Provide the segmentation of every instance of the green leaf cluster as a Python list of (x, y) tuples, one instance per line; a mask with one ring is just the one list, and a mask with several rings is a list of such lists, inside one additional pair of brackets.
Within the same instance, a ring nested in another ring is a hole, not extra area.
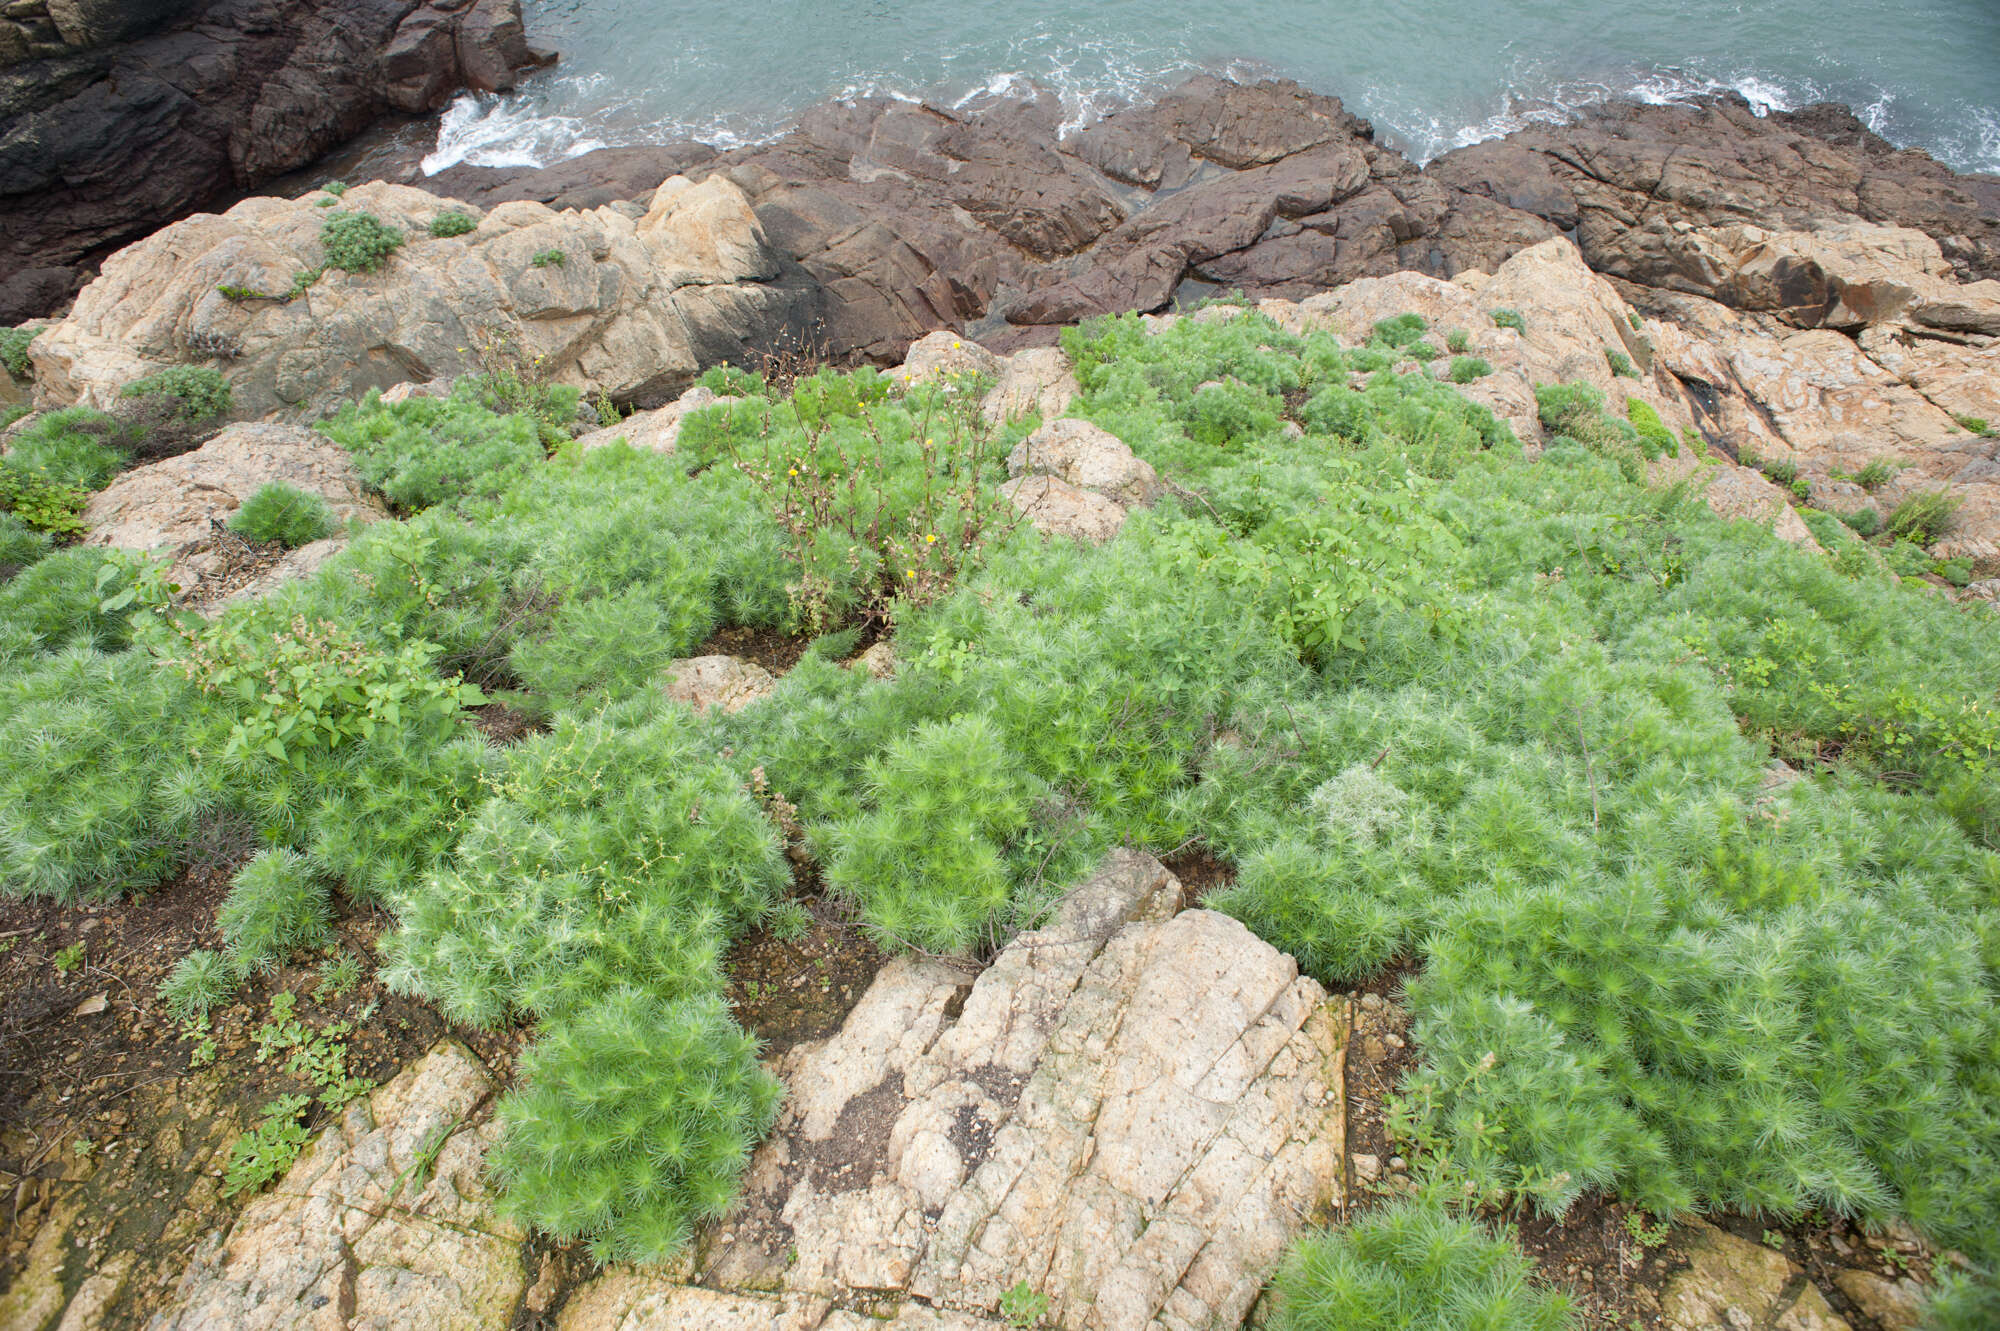
[(404, 241), (402, 234), (367, 212), (332, 211), (322, 222), (320, 238), (327, 265), (352, 273), (368, 273), (380, 268)]

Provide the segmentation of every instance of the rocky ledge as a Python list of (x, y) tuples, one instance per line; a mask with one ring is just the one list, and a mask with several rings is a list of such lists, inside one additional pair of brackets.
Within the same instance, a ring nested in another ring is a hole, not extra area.
[(491, 1079), (464, 1048), (449, 1041), (349, 1112), (228, 1230), (203, 1240), (157, 1331), (294, 1326), (502, 1328), (528, 1317), (572, 1331), (691, 1331), (695, 1328), (1000, 1329), (1002, 1297), (1020, 1281), (1043, 1292), (1055, 1324), (1099, 1330), (1238, 1326), (1299, 1225), (1345, 1196), (1343, 1062), (1349, 1014), (1285, 957), (1222, 914), (1183, 909), (1180, 882), (1149, 856), (1116, 851), (1093, 878), (1071, 890), (1050, 925), (1016, 939), (976, 976), (958, 962), (899, 959), (885, 968), (831, 1040), (794, 1049), (779, 1066), (789, 1091), (784, 1117), (753, 1157), (742, 1200), (675, 1270), (612, 1268), (558, 1297), (557, 1280), (531, 1277), (519, 1230), (498, 1218), (480, 1166), (494, 1139)]
[(77, 289), (101, 254), (189, 211), (308, 164), (390, 112), (435, 110), (459, 87), (495, 90), (514, 87), (518, 70), (551, 60), (527, 46), (518, 0), (16, 0), (0, 16), (0, 325), (46, 314)]
[[(777, 141), (717, 156), (697, 145), (603, 150), (540, 171), (457, 168), (418, 185), (474, 201), (602, 202), (590, 193), (644, 174), (725, 175), (745, 191), (774, 246), (810, 271), (828, 292), (825, 350), (888, 361), (928, 330), (969, 325), (1002, 349), (1052, 340), (1055, 327), (1097, 313), (1164, 308), (1188, 279), (1255, 297), (1300, 297), (1358, 278), (1412, 270), (1446, 279), (1469, 269), (1491, 270), (1517, 250), (1566, 233), (1595, 270), (1643, 285), (1698, 294), (1810, 327), (1850, 318), (1824, 274), (1805, 262), (1745, 276), (1712, 262), (1712, 232), (1745, 224), (1790, 232), (1851, 221), (1909, 228), (1934, 239), (1948, 271), (1963, 282), (2000, 277), (2000, 177), (1957, 175), (1918, 151), (1897, 151), (1837, 105), (1759, 117), (1738, 97), (1677, 106), (1605, 105), (1564, 126), (1536, 126), (1417, 167), (1339, 102), (1282, 80), (1244, 85), (1203, 77), (1063, 138), (1055, 98), (993, 99), (953, 109), (880, 98), (821, 106)], [(1940, 329), (1965, 332), (1962, 318), (1934, 308)]]

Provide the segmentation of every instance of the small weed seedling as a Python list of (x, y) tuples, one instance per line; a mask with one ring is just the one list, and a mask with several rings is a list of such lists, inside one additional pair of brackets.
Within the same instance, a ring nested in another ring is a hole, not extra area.
[(1049, 1301), (1047, 1296), (1032, 1289), (1023, 1279), (1007, 1290), (1001, 1298), (999, 1310), (1010, 1326), (1024, 1329), (1039, 1326), (1048, 1309)]

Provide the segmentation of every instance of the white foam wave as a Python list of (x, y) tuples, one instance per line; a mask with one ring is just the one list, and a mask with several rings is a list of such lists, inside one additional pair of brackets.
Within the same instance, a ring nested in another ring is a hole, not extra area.
[[(603, 75), (564, 75), (506, 96), (462, 94), (441, 118), (436, 148), (422, 160), (427, 175), (459, 163), (483, 166), (540, 166), (606, 146), (695, 140), (724, 151), (777, 138), (800, 108), (773, 106), (768, 112), (696, 122), (661, 116), (656, 101), (643, 90), (618, 97)], [(843, 101), (879, 96), (913, 103), (931, 100), (962, 110), (987, 102), (1053, 93), (1063, 109), (1058, 132), (1063, 138), (1204, 68), (1239, 81), (1270, 77), (1271, 66), (1243, 59), (1215, 65), (1108, 42), (1065, 41), (1037, 32), (1012, 43), (995, 62), (995, 50), (947, 55), (945, 77), (926, 86), (885, 72), (855, 76), (833, 94)], [(1663, 106), (1731, 92), (1741, 95), (1757, 115), (1794, 110), (1830, 94), (1806, 78), (1777, 79), (1757, 69), (1710, 74), (1683, 67), (1637, 69), (1597, 80), (1549, 77), (1541, 68), (1517, 70), (1496, 109), (1468, 121), (1437, 114), (1407, 88), (1350, 88), (1352, 105), (1372, 116), (1390, 141), (1421, 163), (1453, 149), (1504, 136), (1533, 124), (1566, 123), (1590, 106), (1621, 98)], [(1975, 108), (1936, 146), (1941, 155), (1974, 170), (2000, 171), (2000, 113)], [(1907, 117), (1895, 94), (1878, 89), (1872, 99), (1856, 100), (1855, 113), (1874, 131), (1896, 141)], [(957, 78), (950, 70), (982, 59), (994, 62)]]
[[(1383, 127), (1404, 140), (1408, 153), (1421, 164), (1447, 151), (1511, 134), (1532, 124), (1569, 123), (1588, 107), (1620, 99), (1655, 105), (1678, 104), (1729, 93), (1741, 95), (1758, 117), (1777, 111), (1790, 111), (1825, 98), (1825, 92), (1807, 80), (1784, 84), (1750, 71), (1718, 77), (1666, 66), (1605, 80), (1544, 80), (1531, 76), (1518, 79), (1503, 95), (1503, 106), (1480, 120), (1453, 125), (1431, 116), (1382, 116)], [(1871, 128), (1881, 133), (1894, 95), (1884, 92), (1874, 105), (1856, 111)]]

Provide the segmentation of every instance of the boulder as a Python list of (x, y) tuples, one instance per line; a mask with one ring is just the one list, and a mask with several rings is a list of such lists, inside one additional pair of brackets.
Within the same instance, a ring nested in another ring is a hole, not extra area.
[[(645, 212), (618, 206), (564, 213), (530, 202), (505, 203), (480, 216), (476, 231), (448, 239), (430, 238), (428, 224), (448, 206), (434, 194), (389, 184), (358, 185), (338, 202), (341, 211), (371, 214), (408, 239), (373, 273), (327, 269), (296, 298), (286, 298), (296, 275), (325, 265), (320, 199), (250, 198), (225, 214), (190, 217), (115, 255), (65, 318), (32, 343), (39, 392), (52, 401), (110, 402), (122, 384), (169, 364), (206, 360), (217, 346), (234, 354), (218, 361), (244, 414), (313, 419), (379, 386), (454, 379), (499, 358), (557, 382), (649, 406), (673, 399), (703, 366), (776, 341), (805, 317), (810, 300), (783, 276), (742, 193), (723, 178), (696, 184), (678, 176), (660, 187)], [(269, 298), (230, 300), (218, 287), (264, 292)]]
[(1082, 392), (1065, 354), (1058, 348), (1031, 348), (1014, 354), (1003, 363), (997, 383), (982, 403), (982, 414), (989, 424), (998, 427), (1032, 413), (1046, 423), (1061, 417)]
[(1837, 1272), (1833, 1283), (1863, 1314), (1872, 1319), (1882, 1331), (1915, 1331), (1921, 1320), (1927, 1291), (1908, 1276), (1892, 1280), (1869, 1271), (1849, 1269)]
[(665, 694), (670, 700), (685, 703), (699, 714), (718, 707), (726, 713), (735, 713), (769, 696), (777, 686), (777, 679), (761, 666), (743, 659), (726, 655), (711, 655), (677, 660), (666, 669)]
[(322, 496), (342, 521), (371, 521), (387, 515), (379, 500), (366, 489), (345, 449), (313, 431), (286, 425), (240, 424), (231, 426), (196, 450), (125, 472), (92, 498), (83, 516), (89, 543), (138, 550), (174, 550), (206, 537), (266, 483), (283, 482)]
[(1086, 421), (1065, 418), (1047, 422), (1014, 449), (1006, 461), (1010, 476), (1055, 476), (1080, 489), (1092, 491), (1127, 507), (1152, 504), (1160, 492), (1160, 483), (1151, 465), (1137, 458), (1127, 444), (1109, 432)]
[(483, 1331), (506, 1326), (529, 1283), (521, 1260), (522, 1232), (495, 1214), (482, 1164), (499, 1131), (487, 1114), (496, 1087), (483, 1066), (463, 1047), (447, 1039), (382, 1088), (354, 1104), (297, 1161), (280, 1184), (248, 1206), (226, 1234), (212, 1235), (198, 1247), (169, 1309), (153, 1320), (156, 1331), (255, 1331), (326, 1324), (348, 1327), (422, 1327), (429, 1331)]
[(948, 330), (940, 330), (919, 339), (910, 346), (902, 363), (892, 371), (890, 377), (901, 387), (971, 375), (994, 379), (1000, 377), (1002, 360), (976, 342)]
[(1127, 515), (1127, 509), (1116, 501), (1074, 485), (1056, 476), (1026, 475), (1003, 482), (999, 488), (1017, 513), (1045, 535), (1067, 537), (1096, 546), (1116, 537)]
[(730, 406), (743, 402), (742, 398), (718, 395), (706, 387), (697, 385), (666, 406), (636, 413), (613, 425), (594, 430), (577, 438), (577, 446), (585, 452), (621, 440), (636, 448), (665, 454), (675, 450), (684, 420), (693, 412), (713, 406)]

